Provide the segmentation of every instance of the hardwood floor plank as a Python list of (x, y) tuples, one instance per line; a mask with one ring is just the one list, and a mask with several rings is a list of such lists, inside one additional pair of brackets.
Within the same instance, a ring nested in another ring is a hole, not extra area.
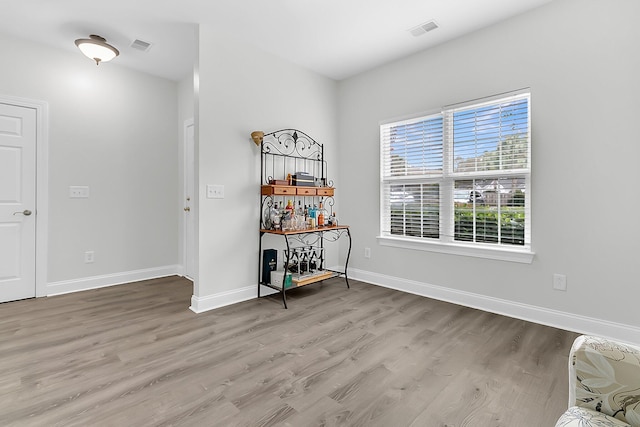
[(341, 426), (488, 426), (531, 427), (552, 425), (565, 408), (567, 396), (567, 360), (570, 344), (577, 334), (353, 281), (349, 290), (340, 278), (288, 292), (289, 310), (284, 310), (277, 296), (248, 301), (197, 315), (188, 310), (193, 285), (177, 276), (65, 295), (0, 304), (0, 425), (15, 426)]

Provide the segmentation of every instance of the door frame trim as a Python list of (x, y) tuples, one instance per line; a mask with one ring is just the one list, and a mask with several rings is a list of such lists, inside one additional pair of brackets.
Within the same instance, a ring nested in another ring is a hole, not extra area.
[(35, 282), (35, 297), (47, 296), (47, 273), (48, 251), (48, 174), (49, 170), (48, 159), (49, 141), (48, 102), (5, 95), (0, 94), (0, 103), (34, 109), (36, 113), (36, 200), (35, 215), (36, 225)]
[[(179, 207), (181, 211), (184, 206), (185, 200), (187, 194), (188, 166), (188, 158), (187, 154), (188, 150), (187, 143), (187, 131), (190, 126), (195, 126), (194, 118), (189, 118), (183, 121), (183, 131), (181, 157), (182, 178), (182, 188)], [(180, 241), (181, 251), (181, 276), (186, 277), (188, 272), (192, 276), (188, 276), (191, 280), (195, 280), (195, 277), (190, 277), (196, 275), (196, 271), (187, 272), (187, 223), (185, 215), (181, 215), (181, 225), (180, 230), (181, 237)], [(192, 215), (195, 215), (195, 203), (196, 195), (194, 190), (192, 205)], [(191, 249), (195, 256), (196, 250), (196, 241), (194, 235), (194, 241), (190, 243), (192, 247)], [(194, 136), (194, 160), (195, 158), (195, 134)], [(196, 174), (195, 169), (191, 173)], [(195, 188), (195, 176), (194, 178), (194, 186)]]

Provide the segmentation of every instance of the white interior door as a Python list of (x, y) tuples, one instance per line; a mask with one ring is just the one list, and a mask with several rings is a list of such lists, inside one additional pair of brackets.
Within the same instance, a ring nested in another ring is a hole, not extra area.
[(196, 242), (195, 238), (194, 199), (195, 175), (194, 134), (194, 123), (192, 119), (185, 123), (185, 167), (184, 169), (185, 173), (184, 192), (185, 196), (184, 205), (184, 222), (185, 226), (184, 237), (184, 260), (185, 276), (194, 280), (195, 268), (195, 246)]
[(36, 227), (36, 109), (0, 103), (0, 302), (35, 297), (36, 291), (35, 275)]

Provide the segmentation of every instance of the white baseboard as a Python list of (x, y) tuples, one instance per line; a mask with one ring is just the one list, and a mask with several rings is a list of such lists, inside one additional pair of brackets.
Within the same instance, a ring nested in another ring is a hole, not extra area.
[(176, 274), (182, 277), (185, 277), (185, 273), (184, 275), (185, 270), (183, 265), (181, 264), (176, 266)]
[(595, 318), (578, 315), (487, 296), (390, 276), (349, 268), (349, 278), (388, 288), (456, 304), (549, 326), (584, 334), (588, 334), (615, 339), (632, 344), (640, 344), (640, 328), (636, 326), (617, 323)]
[(51, 296), (93, 289), (139, 281), (169, 276), (178, 274), (179, 266), (175, 265), (117, 273), (76, 279), (48, 283), (46, 296)]
[(253, 299), (257, 297), (257, 289), (255, 285), (201, 297), (192, 296), (190, 309), (196, 313), (200, 313), (214, 309)]
[[(247, 287), (201, 297), (192, 296), (190, 309), (196, 313), (200, 313), (214, 309), (257, 298), (257, 289), (255, 285), (252, 285)], [(278, 293), (278, 291), (269, 287), (261, 286), (261, 296), (266, 296)]]

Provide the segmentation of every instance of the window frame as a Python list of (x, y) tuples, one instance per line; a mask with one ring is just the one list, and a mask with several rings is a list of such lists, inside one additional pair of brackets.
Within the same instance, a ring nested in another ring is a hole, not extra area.
[[(446, 106), (438, 110), (380, 122), (380, 200), (379, 233), (377, 239), (380, 245), (385, 246), (506, 261), (524, 263), (531, 263), (535, 254), (532, 249), (531, 236), (532, 231), (531, 210), (531, 91), (527, 88), (520, 90)], [(519, 169), (465, 172), (453, 172), (453, 136), (448, 122), (456, 111), (478, 108), (484, 105), (501, 103), (524, 98), (528, 100), (528, 150), (527, 155), (528, 167)], [(525, 216), (525, 234), (524, 245), (512, 245), (500, 243), (467, 242), (454, 239), (455, 210), (454, 201), (455, 182), (460, 180), (512, 178), (524, 178)], [(396, 177), (385, 176), (385, 165), (386, 157), (383, 129), (417, 120), (426, 120), (441, 115), (443, 125), (442, 172), (440, 176), (430, 176), (424, 175), (417, 177), (408, 176)], [(440, 191), (439, 202), (439, 238), (415, 237), (391, 234), (391, 213), (390, 186), (397, 182), (399, 184), (438, 184)], [(389, 198), (385, 196), (385, 191), (389, 191)]]

